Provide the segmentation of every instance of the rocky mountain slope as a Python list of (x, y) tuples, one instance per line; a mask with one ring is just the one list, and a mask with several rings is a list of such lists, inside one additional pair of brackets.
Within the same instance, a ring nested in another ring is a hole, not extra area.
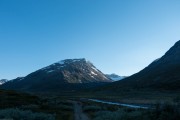
[(118, 81), (106, 86), (103, 90), (114, 90), (114, 89), (118, 90), (122, 90), (127, 89), (127, 90), (134, 89), (143, 89), (170, 90), (180, 90), (180, 41), (177, 41), (174, 46), (170, 48), (170, 50), (165, 53), (162, 57), (154, 61), (148, 66), (138, 73), (135, 74), (131, 76), (120, 81)]
[(23, 90), (32, 91), (54, 91), (61, 90), (59, 91), (65, 90), (70, 91), (88, 87), (93, 86), (104, 83), (110, 82), (112, 81), (108, 78), (100, 71), (90, 62), (84, 59), (67, 59), (58, 62), (46, 67), (36, 71), (30, 74), (25, 77), (15, 79), (8, 82), (2, 86), (2, 88), (9, 89)]

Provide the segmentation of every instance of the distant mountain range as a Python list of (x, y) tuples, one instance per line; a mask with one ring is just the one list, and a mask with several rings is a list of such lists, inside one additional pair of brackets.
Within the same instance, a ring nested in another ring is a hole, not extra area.
[(0, 85), (1, 85), (7, 82), (9, 80), (3, 79), (0, 80)]
[(112, 82), (112, 80), (107, 77), (90, 62), (85, 59), (66, 59), (53, 64), (38, 70), (24, 77), (17, 78), (6, 83), (1, 86), (1, 88), (7, 89), (11, 89), (29, 91), (69, 91), (81, 89), (99, 85), (102, 84)]
[(114, 74), (106, 74), (106, 76), (110, 79), (114, 81), (122, 80), (123, 79), (127, 77), (125, 76), (120, 76), (116, 74), (112, 73)]
[[(0, 86), (0, 88), (6, 89), (10, 89), (28, 91), (46, 91), (48, 92), (53, 91), (57, 92), (68, 91), (75, 91), (83, 89), (96, 87), (96, 90), (111, 91), (115, 90), (119, 91), (127, 89), (135, 89), (139, 90), (143, 89), (164, 90), (180, 90), (180, 41), (178, 41), (170, 50), (166, 52), (164, 56), (154, 61), (148, 66), (141, 71), (129, 77), (122, 77), (115, 74), (105, 75), (99, 70), (90, 62), (85, 59), (69, 59), (63, 60), (43, 68), (31, 73), (25, 77), (20, 77), (10, 81), (6, 82)], [(97, 88), (100, 85), (105, 85), (102, 87)]]
[(177, 41), (174, 46), (170, 48), (170, 50), (165, 53), (165, 55), (158, 59), (157, 59), (154, 61), (148, 66), (141, 71), (135, 74), (120, 81), (114, 82), (104, 87), (103, 90), (109, 90), (114, 91), (115, 87), (117, 89), (115, 90), (132, 89), (140, 89), (167, 90), (180, 90), (180, 41)]

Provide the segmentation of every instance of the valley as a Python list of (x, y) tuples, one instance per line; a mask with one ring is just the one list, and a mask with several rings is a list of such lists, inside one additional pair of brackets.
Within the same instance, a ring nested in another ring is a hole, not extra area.
[(180, 54), (180, 41), (179, 41), (159, 59), (154, 61), (140, 72), (128, 77), (122, 77), (115, 74), (108, 75), (103, 73), (89, 61), (83, 58), (79, 59), (70, 59), (62, 60), (33, 72), (24, 77), (19, 77), (12, 80), (1, 80), (0, 91), (0, 119), (7, 119), (11, 118), (14, 120), (18, 120), (22, 118), (29, 120), (102, 120), (134, 120), (132, 119), (141, 120), (178, 120), (180, 117)]

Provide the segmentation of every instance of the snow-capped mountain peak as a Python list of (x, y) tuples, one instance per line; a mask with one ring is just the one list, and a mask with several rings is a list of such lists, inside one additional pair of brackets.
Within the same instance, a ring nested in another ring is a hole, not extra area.
[(114, 81), (122, 80), (123, 79), (127, 77), (125, 76), (120, 76), (114, 73), (112, 74), (106, 74), (107, 77)]
[(86, 62), (88, 61), (84, 58), (79, 58), (81, 59), (68, 59), (62, 60), (56, 63), (63, 65), (65, 64), (78, 62), (82, 61)]
[[(57, 90), (63, 89), (64, 90), (80, 89), (80, 88), (103, 84), (108, 83), (113, 81), (110, 79), (99, 70), (90, 62), (83, 58), (84, 59), (70, 59), (62, 60), (60, 61), (43, 68), (31, 73), (25, 77), (21, 80), (15, 80), (15, 81), (10, 83), (10, 82), (3, 85), (4, 88), (8, 88), (21, 89), (33, 90), (35, 89), (42, 90), (46, 90), (50, 89)], [(40, 88), (36, 86), (41, 86)]]

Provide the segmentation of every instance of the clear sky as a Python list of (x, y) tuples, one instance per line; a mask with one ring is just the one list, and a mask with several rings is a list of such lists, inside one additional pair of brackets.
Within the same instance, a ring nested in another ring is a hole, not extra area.
[(105, 73), (116, 73), (120, 75), (130, 75), (139, 71), (156, 59), (162, 56), (174, 43), (180, 39), (180, 0), (0, 0), (0, 79), (4, 78), (11, 79), (20, 76), (24, 76), (36, 70), (63, 59), (72, 58), (85, 58), (89, 60), (100, 70)]

